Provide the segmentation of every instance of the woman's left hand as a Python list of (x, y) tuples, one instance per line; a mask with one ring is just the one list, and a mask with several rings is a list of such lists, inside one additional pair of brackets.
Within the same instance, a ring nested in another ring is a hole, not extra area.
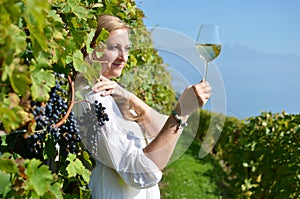
[(211, 89), (212, 89), (210, 85), (207, 81), (202, 81), (198, 83), (187, 87), (182, 94), (179, 99), (180, 110), (180, 114), (183, 116), (189, 115), (206, 104), (208, 100), (211, 96)]

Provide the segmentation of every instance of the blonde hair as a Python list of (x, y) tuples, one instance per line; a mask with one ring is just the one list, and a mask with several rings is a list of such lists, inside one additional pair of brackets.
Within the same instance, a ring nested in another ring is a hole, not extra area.
[(117, 17), (111, 15), (105, 14), (98, 16), (98, 24), (97, 29), (90, 45), (91, 48), (95, 48), (97, 38), (98, 38), (102, 30), (103, 29), (108, 30), (106, 31), (110, 32), (117, 29), (129, 29), (128, 25), (123, 22), (122, 20)]
[[(103, 29), (108, 30), (106, 31), (110, 32), (117, 29), (129, 29), (129, 26), (120, 19), (117, 17), (111, 15), (105, 14), (103, 14), (98, 17), (98, 23), (97, 28), (95, 32), (94, 36), (90, 44), (90, 48), (91, 48), (95, 49), (97, 44), (97, 39), (99, 36), (102, 30)], [(85, 58), (88, 55), (86, 46), (85, 46), (81, 48), (81, 51)]]

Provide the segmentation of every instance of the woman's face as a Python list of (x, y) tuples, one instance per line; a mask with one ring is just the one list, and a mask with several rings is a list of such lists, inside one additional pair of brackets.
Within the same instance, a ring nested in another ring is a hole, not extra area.
[(117, 29), (110, 32), (109, 37), (107, 41), (106, 52), (105, 50), (104, 54), (100, 59), (100, 60), (105, 62), (102, 65), (102, 75), (106, 77), (107, 78), (119, 77), (121, 74), (124, 67), (128, 60), (128, 57), (130, 48), (130, 44), (129, 37), (127, 29)]

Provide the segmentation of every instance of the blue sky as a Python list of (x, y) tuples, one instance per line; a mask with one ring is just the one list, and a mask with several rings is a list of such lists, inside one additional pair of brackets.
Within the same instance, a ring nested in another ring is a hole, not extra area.
[[(221, 36), (224, 47), (219, 57), (214, 62), (216, 69), (219, 69), (226, 91), (226, 114), (242, 118), (257, 115), (263, 111), (281, 112), (283, 109), (289, 113), (299, 113), (300, 109), (300, 86), (299, 82), (300, 72), (300, 52), (299, 48), (300, 44), (300, 24), (299, 20), (300, 16), (300, 1), (296, 0), (250, 0), (246, 1), (238, 0), (184, 0), (136, 0), (137, 6), (143, 11), (146, 16), (144, 20), (146, 26), (151, 27), (168, 28), (186, 36), (187, 41), (195, 38), (199, 29), (200, 24), (205, 23), (219, 24), (221, 28)], [(171, 56), (167, 53), (161, 52), (162, 56), (170, 66), (176, 68), (176, 65), (184, 65), (186, 61)], [(193, 72), (188, 75), (184, 75), (185, 78), (193, 82), (192, 78)], [(212, 74), (213, 66), (210, 66), (208, 74)], [(188, 71), (185, 66), (184, 71), (179, 71), (179, 73)], [(215, 80), (211, 79), (210, 83), (214, 84)]]
[(223, 43), (231, 45), (239, 44), (256, 50), (268, 53), (293, 54), (300, 56), (300, 41), (299, 37), (300, 33), (300, 11), (300, 0), (250, 0), (246, 1), (240, 0), (174, 0), (136, 0), (137, 5), (141, 8), (146, 16), (145, 22), (146, 26), (156, 26), (173, 29), (181, 32), (193, 38), (197, 37), (197, 32), (201, 23), (213, 23), (221, 25)]

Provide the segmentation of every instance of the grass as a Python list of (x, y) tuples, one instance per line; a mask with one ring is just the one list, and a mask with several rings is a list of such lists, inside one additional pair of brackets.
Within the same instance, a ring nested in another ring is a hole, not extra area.
[(194, 141), (186, 152), (177, 160), (171, 164), (165, 169), (162, 181), (160, 182), (161, 196), (162, 199), (213, 199), (222, 198), (222, 195), (224, 195), (225, 188), (221, 182), (223, 178), (224, 174), (222, 168), (216, 162), (211, 155), (208, 155), (202, 159), (199, 159), (198, 156), (200, 145), (198, 141)]

